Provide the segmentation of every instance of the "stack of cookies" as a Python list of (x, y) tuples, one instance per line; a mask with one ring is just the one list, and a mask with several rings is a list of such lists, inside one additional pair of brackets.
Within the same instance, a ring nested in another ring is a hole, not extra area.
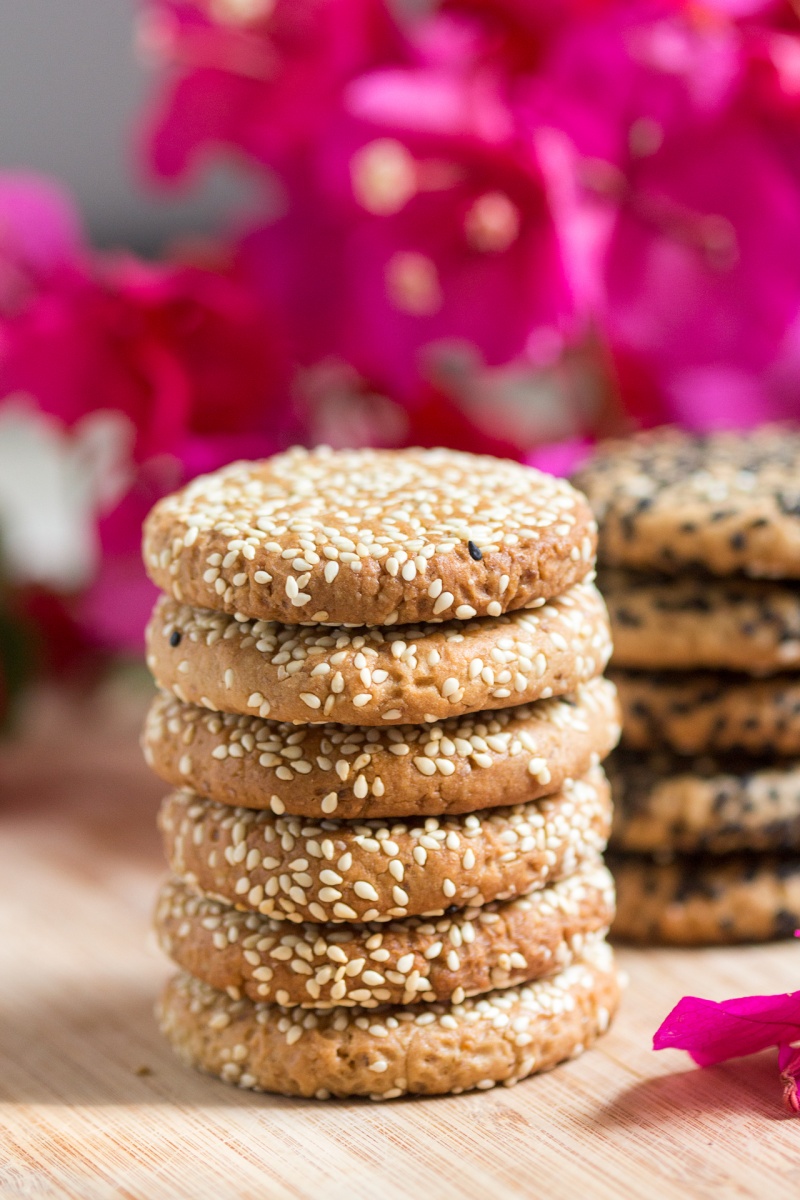
[(613, 675), (619, 689), (623, 715), (623, 748), (615, 753), (610, 769), (616, 809), (612, 840), (618, 895), (617, 935), (633, 941), (690, 944), (734, 942), (792, 936), (800, 918), (800, 429), (773, 425), (748, 434), (722, 433), (700, 439), (670, 428), (603, 445), (575, 481), (586, 490), (600, 525), (600, 586), (609, 605), (614, 642)]
[(596, 526), (586, 501), (570, 485), (512, 463), (441, 450), (331, 452), (295, 450), (261, 463), (240, 463), (197, 481), (156, 505), (145, 526), (144, 555), (149, 575), (163, 590), (148, 630), (148, 663), (161, 689), (147, 720), (142, 744), (151, 767), (177, 790), (164, 801), (159, 823), (173, 876), (163, 888), (155, 918), (160, 943), (180, 968), (159, 1004), (163, 1030), (183, 1059), (244, 1088), (315, 1097), (451, 1092), (512, 1082), (579, 1053), (604, 1031), (617, 1004), (618, 986), (605, 934), (613, 916), (613, 882), (602, 861), (611, 815), (608, 783), (599, 764), (619, 738), (615, 688), (601, 676), (611, 651), (606, 610), (593, 582)]

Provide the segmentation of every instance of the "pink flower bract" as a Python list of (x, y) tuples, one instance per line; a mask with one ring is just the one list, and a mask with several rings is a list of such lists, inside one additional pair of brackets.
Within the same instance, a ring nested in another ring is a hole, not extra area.
[(223, 256), (215, 263), (144, 262), (131, 255), (94, 255), (85, 244), (77, 215), (67, 196), (48, 181), (25, 175), (0, 175), (0, 407), (23, 396), (70, 438), (90, 413), (112, 412), (131, 429), (130, 490), (97, 514), (102, 557), (98, 574), (81, 599), (92, 635), (105, 644), (137, 648), (152, 595), (143, 578), (139, 554), (141, 520), (158, 497), (201, 471), (212, 470), (233, 459), (266, 455), (282, 448), (301, 431), (289, 399), (289, 369), (284, 339), (270, 310)]
[(759, 1052), (774, 1046), (779, 1047), (779, 1068), (784, 1089), (784, 1102), (788, 1110), (795, 1113), (800, 1112), (798, 1085), (800, 1078), (800, 1050), (792, 1044), (800, 1040), (800, 991), (778, 995), (742, 997), (719, 1002), (688, 996), (681, 999), (656, 1032), (653, 1039), (653, 1049), (673, 1048), (686, 1050), (698, 1065), (707, 1066)]
[(341, 87), (357, 71), (379, 63), (401, 43), (400, 34), (381, 0), (277, 0), (273, 3), (252, 4), (253, 16), (237, 16), (241, 5), (189, 0), (144, 0), (144, 48), (168, 67), (168, 81), (145, 122), (146, 155), (155, 174), (166, 179), (180, 176), (205, 152), (233, 146), (257, 161), (272, 164), (318, 138), (339, 102)]
[[(788, 4), (725, 0), (706, 6), (646, 0), (608, 6), (594, 20), (576, 21), (559, 36), (530, 87), (531, 121), (555, 128), (568, 137), (576, 153), (574, 171), (588, 214), (605, 208), (608, 222), (604, 250), (598, 264), (598, 315), (619, 366), (618, 378), (628, 410), (647, 424), (671, 419), (698, 429), (746, 425), (795, 415), (799, 373), (793, 333), (800, 319), (800, 261), (785, 249), (800, 241), (800, 156), (798, 152), (800, 21)], [(564, 238), (575, 237), (575, 212), (564, 211)]]
[(683, 997), (654, 1034), (653, 1049), (675, 1048), (686, 1050), (698, 1065), (708, 1066), (733, 1058), (756, 1053), (769, 1047), (800, 1040), (800, 991), (770, 996), (751, 996), (716, 1002), (697, 997)]

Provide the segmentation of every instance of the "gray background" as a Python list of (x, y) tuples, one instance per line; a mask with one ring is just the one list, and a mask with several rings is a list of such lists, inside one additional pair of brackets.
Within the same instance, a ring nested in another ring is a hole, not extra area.
[(95, 244), (106, 246), (125, 243), (140, 251), (154, 252), (176, 234), (210, 231), (245, 190), (232, 171), (219, 170), (189, 194), (149, 190), (137, 174), (132, 153), (133, 121), (148, 87), (148, 74), (134, 53), (135, 0), (0, 0), (0, 165), (3, 169), (25, 167), (55, 175), (75, 192)]

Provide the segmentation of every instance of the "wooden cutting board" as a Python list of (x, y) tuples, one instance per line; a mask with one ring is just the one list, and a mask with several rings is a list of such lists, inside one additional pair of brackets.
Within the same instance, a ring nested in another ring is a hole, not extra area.
[(140, 762), (136, 733), (148, 695), (140, 681), (119, 679), (88, 698), (49, 692), (33, 697), (15, 738), (0, 749), (0, 1197), (203, 1200), (284, 1200), (478, 1200), (523, 1197), (599, 1200), (788, 1196), (800, 1194), (800, 1120), (783, 1115), (774, 1053), (700, 1072), (679, 1052), (652, 1053), (651, 1034), (676, 1000), (687, 991), (713, 997), (800, 989), (800, 944), (687, 952), (620, 952), (631, 981), (617, 1022), (598, 1048), (573, 1062), (514, 1087), (456, 1097), (405, 1100), (384, 1104), (287, 1100), (244, 1093), (183, 1068), (157, 1032), (152, 1014), (154, 997), (169, 968), (148, 939), (149, 914), (162, 866), (153, 820), (162, 788)]

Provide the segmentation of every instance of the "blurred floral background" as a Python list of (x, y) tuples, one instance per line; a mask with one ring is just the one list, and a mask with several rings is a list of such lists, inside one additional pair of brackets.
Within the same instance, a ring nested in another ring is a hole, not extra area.
[(178, 190), (190, 195), (224, 161), (248, 183), (227, 205), (212, 236), (186, 225), (158, 259), (91, 245), (78, 205), (61, 183), (16, 165), (0, 172), (0, 715), (9, 716), (13, 694), (39, 671), (90, 678), (111, 659), (137, 655), (153, 594), (139, 567), (140, 522), (155, 499), (194, 475), (235, 458), (271, 453), (295, 442), (385, 446), (441, 444), (510, 456), (564, 472), (597, 436), (673, 420), (700, 430), (800, 415), (800, 4), (775, 0), (114, 0), (130, 6), (131, 48), (148, 66), (148, 94), (128, 137), (143, 204)]

